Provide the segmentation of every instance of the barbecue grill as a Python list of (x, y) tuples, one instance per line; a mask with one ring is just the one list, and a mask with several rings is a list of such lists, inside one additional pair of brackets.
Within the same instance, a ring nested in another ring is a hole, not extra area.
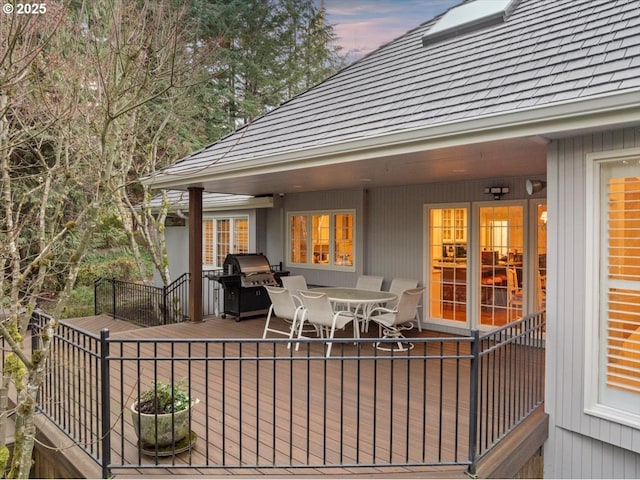
[(221, 317), (225, 318), (227, 314), (235, 316), (237, 321), (247, 317), (266, 314), (270, 305), (270, 300), (264, 286), (272, 286), (281, 285), (280, 277), (288, 274), (290, 272), (274, 271), (265, 255), (255, 254), (227, 254), (223, 266), (224, 274), (214, 278), (222, 284), (224, 292), (224, 313)]

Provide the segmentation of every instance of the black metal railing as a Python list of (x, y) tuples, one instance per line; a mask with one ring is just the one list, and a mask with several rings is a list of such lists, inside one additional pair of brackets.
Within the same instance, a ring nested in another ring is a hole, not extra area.
[[(94, 282), (94, 314), (106, 314), (144, 326), (155, 326), (181, 322), (189, 318), (188, 303), (190, 273), (185, 273), (168, 285), (161, 287), (112, 279), (100, 278)], [(213, 270), (203, 271), (203, 315), (217, 315), (221, 308), (220, 284), (212, 279), (221, 271)]]
[[(95, 315), (106, 314), (144, 326), (155, 326), (181, 322), (189, 318), (188, 302), (190, 274), (186, 272), (167, 286), (161, 287), (113, 279), (99, 278), (94, 283), (94, 311)], [(203, 315), (219, 315), (224, 309), (223, 303), (222, 286), (216, 279), (224, 274), (222, 269), (208, 270), (202, 271), (203, 279), (202, 285)], [(272, 271), (282, 271), (283, 265), (279, 263), (271, 266)]]
[[(288, 347), (288, 339), (138, 339), (110, 338), (106, 329), (99, 337), (61, 322), (52, 353), (51, 369), (42, 391), (42, 411), (88, 453), (102, 467), (105, 478), (117, 470), (171, 468), (192, 469), (248, 469), (462, 465), (474, 472), (475, 462), (544, 402), (544, 313), (539, 313), (482, 336), (474, 331), (470, 337), (412, 338), (413, 351), (384, 354), (372, 347), (376, 339), (335, 339), (331, 358), (323, 356), (323, 339), (301, 339), (298, 350)], [(185, 379), (190, 397), (201, 400), (190, 416), (195, 445), (186, 445), (179, 455), (165, 457), (161, 451), (145, 451), (136, 443), (130, 407), (155, 378), (172, 384)]]

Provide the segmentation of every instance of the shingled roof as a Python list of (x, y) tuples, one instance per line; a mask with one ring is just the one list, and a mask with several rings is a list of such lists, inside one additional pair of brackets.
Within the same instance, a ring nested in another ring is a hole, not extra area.
[(496, 118), (504, 114), (575, 104), (584, 100), (607, 99), (622, 93), (638, 93), (636, 101), (640, 100), (640, 0), (520, 0), (508, 21), (423, 46), (422, 38), (437, 21), (438, 17), (419, 26), (235, 132), (179, 161), (150, 179), (148, 183), (167, 184), (217, 169), (228, 169), (247, 161), (270, 164), (280, 155), (352, 142), (378, 139), (401, 132), (432, 129), (475, 120)]

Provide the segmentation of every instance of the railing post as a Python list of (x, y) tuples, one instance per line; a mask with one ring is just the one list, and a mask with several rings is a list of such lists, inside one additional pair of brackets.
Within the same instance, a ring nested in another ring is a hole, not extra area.
[(163, 320), (163, 324), (166, 325), (167, 323), (167, 286), (163, 284), (162, 291), (162, 302)]
[(40, 348), (39, 341), (40, 335), (38, 334), (42, 328), (42, 318), (36, 309), (32, 313), (29, 321), (31, 325), (31, 341), (32, 345), (31, 346), (32, 352), (34, 352)]
[(99, 314), (98, 309), (98, 288), (100, 279), (99, 278), (95, 280), (94, 281), (94, 315), (98, 315)]
[(101, 393), (101, 419), (102, 471), (102, 478), (110, 478), (109, 466), (111, 462), (111, 449), (110, 434), (111, 430), (110, 419), (110, 380), (109, 357), (109, 329), (103, 329), (100, 333), (100, 345)]
[(480, 351), (479, 331), (476, 328), (471, 331), (472, 340), (471, 347), (470, 384), (469, 415), (469, 456), (470, 464), (467, 472), (471, 477), (476, 477), (476, 459), (478, 448), (478, 399), (479, 377)]
[(116, 316), (116, 289), (115, 284), (116, 286), (116, 282), (115, 278), (111, 278), (112, 294), (112, 316), (115, 320)]

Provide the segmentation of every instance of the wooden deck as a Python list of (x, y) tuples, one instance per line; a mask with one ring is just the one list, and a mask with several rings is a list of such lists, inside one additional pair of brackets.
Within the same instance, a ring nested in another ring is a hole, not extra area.
[[(296, 465), (315, 464), (353, 465), (386, 456), (394, 464), (404, 455), (407, 459), (425, 458), (433, 464), (439, 461), (422, 446), (441, 445), (434, 455), (450, 459), (465, 459), (468, 446), (468, 389), (468, 368), (434, 364), (404, 371), (394, 380), (395, 362), (350, 361), (323, 361), (323, 344), (306, 344), (301, 352), (286, 350), (286, 344), (214, 344), (196, 343), (173, 346), (171, 351), (151, 351), (153, 343), (124, 344), (121, 351), (111, 353), (113, 357), (125, 359), (133, 354), (150, 359), (140, 362), (112, 361), (111, 396), (116, 411), (112, 411), (112, 462), (160, 464), (161, 468), (143, 469), (112, 469), (113, 478), (144, 476), (205, 475), (210, 478), (234, 475), (251, 476), (320, 475), (397, 478), (466, 478), (464, 466), (388, 466), (308, 468), (205, 469), (198, 471), (179, 467), (185, 462), (196, 464), (260, 464), (260, 459), (280, 457)], [(193, 396), (200, 399), (192, 428), (199, 438), (191, 451), (169, 458), (141, 457), (127, 408), (141, 384), (144, 389), (159, 370), (166, 375), (165, 366), (178, 377), (190, 375)], [(235, 320), (210, 317), (203, 322), (141, 328), (104, 315), (65, 321), (84, 330), (96, 333), (108, 328), (111, 339), (253, 339), (261, 337), (265, 318)], [(217, 357), (230, 359), (249, 356), (258, 360), (241, 367), (234, 361), (218, 362), (215, 367), (193, 359)], [(163, 362), (162, 358), (177, 355), (192, 358), (190, 373), (174, 362)], [(333, 355), (337, 357), (355, 355), (355, 345), (346, 343), (335, 345)], [(292, 358), (317, 357), (318, 362), (272, 361), (282, 356)], [(396, 393), (382, 398), (380, 383), (388, 380)], [(409, 336), (436, 336), (432, 332), (412, 330)], [(274, 435), (266, 438), (260, 436), (263, 430), (273, 431)], [(330, 404), (333, 394), (340, 398), (340, 404)], [(372, 345), (362, 345), (361, 349), (370, 349), (374, 355)], [(303, 411), (299, 418), (290, 418)]]

